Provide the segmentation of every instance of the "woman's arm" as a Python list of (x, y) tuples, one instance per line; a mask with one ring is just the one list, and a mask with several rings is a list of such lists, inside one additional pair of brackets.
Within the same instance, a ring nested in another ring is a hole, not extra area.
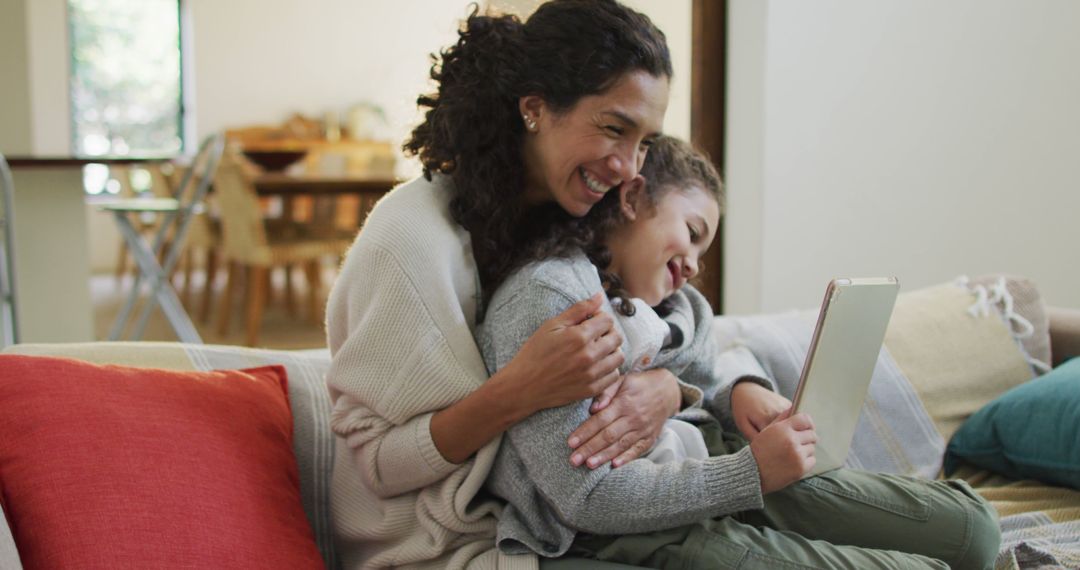
[(334, 356), (327, 380), (334, 405), (330, 427), (343, 438), (368, 488), (383, 498), (421, 489), (441, 479), (512, 424), (536, 410), (591, 396), (618, 378), (614, 372), (622, 361), (619, 335), (612, 333), (612, 320), (605, 314), (582, 321), (582, 315), (592, 314), (599, 300), (587, 302), (552, 320), (513, 364), (485, 384), (487, 373), (461, 309), (445, 291), (417, 290), (417, 280), (402, 269), (391, 252), (370, 244), (356, 244), (338, 279), (349, 285), (335, 290), (328, 306), (327, 328)]
[(600, 311), (602, 298), (599, 294), (575, 304), (546, 322), (522, 345), (521, 349), (508, 364), (497, 372), (483, 385), (464, 399), (436, 413), (431, 420), (431, 436), (441, 454), (450, 462), (460, 463), (511, 426), (539, 410), (591, 397), (618, 379), (618, 367), (624, 362), (620, 349), (622, 340), (613, 327), (613, 317)]

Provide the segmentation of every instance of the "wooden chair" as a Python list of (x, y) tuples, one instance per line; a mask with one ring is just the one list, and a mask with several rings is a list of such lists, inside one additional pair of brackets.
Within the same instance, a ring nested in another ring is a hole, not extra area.
[(321, 260), (329, 256), (342, 256), (351, 244), (353, 236), (352, 232), (330, 232), (314, 231), (308, 226), (296, 224), (268, 225), (253, 184), (244, 169), (243, 159), (231, 148), (223, 159), (215, 180), (215, 193), (222, 224), (222, 245), (220, 255), (229, 265), (228, 282), (218, 314), (219, 333), (223, 336), (228, 334), (232, 300), (236, 295), (242, 273), (246, 273), (245, 315), (246, 327), (246, 344), (251, 347), (256, 345), (269, 290), (269, 272), (273, 267), (304, 266), (308, 288), (308, 316), (313, 323), (320, 324), (322, 320), (322, 308), (320, 302)]
[(17, 343), (18, 337), (14, 268), (14, 221), (13, 196), (14, 190), (11, 173), (5, 158), (0, 153), (0, 348)]

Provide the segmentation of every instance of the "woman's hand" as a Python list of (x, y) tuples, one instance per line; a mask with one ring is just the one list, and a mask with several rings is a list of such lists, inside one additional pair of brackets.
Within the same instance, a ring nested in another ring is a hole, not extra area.
[(446, 460), (453, 463), (461, 463), (483, 446), (515, 423), (542, 409), (564, 405), (594, 396), (619, 379), (618, 368), (624, 360), (621, 350), (622, 339), (614, 327), (614, 318), (600, 310), (604, 297), (598, 294), (572, 306), (562, 313), (546, 321), (523, 345), (510, 362), (467, 397), (435, 413), (431, 419), (430, 428), (433, 443)]
[(751, 450), (758, 467), (763, 495), (781, 489), (799, 480), (814, 467), (816, 460), (814, 456), (817, 438), (811, 418), (806, 414), (791, 415), (790, 409), (777, 417), (775, 422), (765, 427), (750, 445)]
[(731, 395), (731, 408), (735, 423), (738, 428), (747, 439), (752, 442), (761, 432), (782, 414), (791, 408), (792, 404), (790, 400), (756, 383), (748, 381), (741, 381), (734, 386)]
[(495, 375), (502, 380), (513, 377), (515, 389), (520, 390), (520, 399), (531, 408), (526, 416), (541, 409), (555, 407), (595, 396), (619, 379), (618, 369), (625, 359), (621, 351), (622, 337), (615, 329), (613, 316), (600, 310), (604, 295), (599, 293), (588, 299), (580, 302), (547, 321), (524, 343), (519, 351), (507, 365)]
[(615, 468), (646, 453), (654, 444), (662, 429), (665, 420), (678, 412), (681, 402), (681, 394), (676, 377), (665, 369), (656, 369), (643, 372), (628, 374), (620, 379), (617, 387), (612, 388), (613, 396), (605, 391), (594, 403), (592, 416), (570, 435), (568, 443), (574, 450), (571, 456), (571, 463), (575, 466), (585, 465), (594, 469), (610, 461)]

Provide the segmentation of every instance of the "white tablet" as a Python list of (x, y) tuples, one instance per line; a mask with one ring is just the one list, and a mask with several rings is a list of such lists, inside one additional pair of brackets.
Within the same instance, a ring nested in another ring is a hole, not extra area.
[(816, 465), (807, 477), (843, 466), (845, 462), (892, 312), (899, 287), (897, 278), (852, 278), (834, 279), (828, 287), (794, 399), (794, 413), (808, 413), (813, 420), (818, 438), (816, 446)]

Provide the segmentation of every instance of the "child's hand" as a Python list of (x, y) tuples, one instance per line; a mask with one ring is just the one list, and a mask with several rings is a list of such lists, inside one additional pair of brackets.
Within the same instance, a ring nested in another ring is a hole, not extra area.
[(790, 400), (756, 383), (748, 381), (742, 381), (735, 385), (731, 394), (731, 403), (732, 413), (736, 426), (751, 443), (759, 434), (763, 430), (785, 412), (791, 408), (792, 404)]
[(789, 417), (790, 409), (760, 432), (750, 445), (751, 451), (757, 463), (761, 482), (762, 495), (779, 490), (800, 479), (814, 467), (816, 461), (814, 455), (817, 438), (811, 418), (806, 414), (799, 414)]

